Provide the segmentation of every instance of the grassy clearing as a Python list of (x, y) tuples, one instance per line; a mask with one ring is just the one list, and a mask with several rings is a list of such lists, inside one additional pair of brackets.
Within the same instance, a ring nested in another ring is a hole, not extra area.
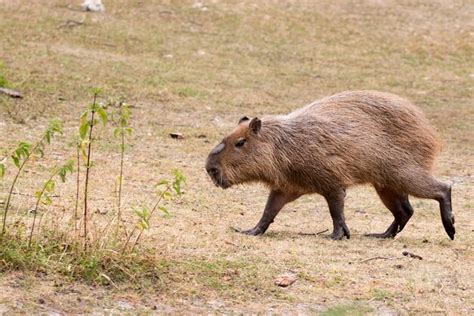
[[(64, 134), (49, 146), (49, 154), (27, 166), (13, 195), (11, 214), (32, 219), (28, 212), (35, 203), (34, 192), (45, 183), (51, 169), (76, 153), (77, 120), (90, 100), (90, 87), (103, 87), (104, 101), (115, 104), (127, 99), (132, 115), (133, 130), (123, 162), (126, 171), (121, 200), (124, 224), (133, 227), (137, 220), (130, 205), (153, 204), (154, 185), (174, 168), (182, 169), (188, 180), (182, 200), (165, 203), (172, 211), (170, 216), (156, 218), (138, 250), (142, 256), (91, 256), (65, 251), (62, 238), (45, 234), (33, 252), (25, 251), (24, 240), (14, 239), (1, 249), (0, 310), (40, 312), (62, 311), (71, 313), (114, 311), (209, 312), (247, 313), (251, 312), (353, 314), (393, 312), (422, 314), (437, 313), (470, 314), (474, 307), (473, 271), (465, 268), (474, 260), (472, 218), (474, 130), (474, 88), (473, 5), (465, 1), (350, 1), (274, 3), (262, 1), (205, 2), (201, 8), (188, 1), (107, 1), (105, 14), (90, 14), (74, 10), (61, 1), (30, 1), (27, 5), (9, 1), (0, 3), (0, 80), (25, 94), (21, 101), (0, 95), (0, 162), (20, 140), (35, 142), (53, 116), (64, 120)], [(305, 197), (286, 208), (264, 237), (250, 238), (234, 234), (228, 226), (249, 227), (256, 223), (265, 202), (266, 190), (259, 186), (244, 186), (222, 191), (213, 187), (202, 168), (208, 151), (242, 117), (287, 112), (319, 97), (347, 89), (375, 89), (400, 94), (412, 100), (424, 110), (445, 143), (436, 171), (437, 176), (453, 183), (453, 205), (457, 222), (456, 242), (450, 242), (444, 234), (435, 202), (413, 199), (415, 215), (401, 235), (390, 241), (367, 240), (361, 234), (384, 230), (391, 220), (371, 188), (361, 187), (348, 190), (346, 217), (354, 238), (336, 244), (315, 233), (331, 227), (327, 206), (319, 196)], [(111, 129), (98, 130), (89, 192), (91, 213), (98, 227), (105, 227), (117, 214), (117, 175), (120, 168), (120, 143)], [(64, 184), (57, 184), (51, 205), (41, 206), (41, 212), (51, 214), (44, 224), (51, 232), (74, 211), (75, 179), (69, 176)], [(295, 270), (299, 280), (289, 288), (281, 289), (272, 284), (277, 274)], [(13, 176), (9, 171), (0, 182), (0, 206), (4, 202)], [(400, 255), (404, 249), (423, 256), (422, 262)], [(169, 132), (182, 132), (185, 137), (181, 141), (169, 138)], [(363, 261), (378, 256), (394, 259)], [(113, 266), (119, 261), (126, 273)]]

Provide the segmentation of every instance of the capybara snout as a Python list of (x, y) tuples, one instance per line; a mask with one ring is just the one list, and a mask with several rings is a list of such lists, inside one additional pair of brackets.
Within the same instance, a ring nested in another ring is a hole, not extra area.
[(261, 121), (256, 118), (251, 120), (246, 117), (244, 117), (239, 120), (238, 126), (216, 146), (212, 150), (209, 155), (206, 162), (206, 170), (213, 181), (216, 185), (225, 189), (233, 185), (249, 181), (250, 178), (254, 176), (252, 171), (249, 170), (250, 165), (255, 165), (259, 159), (259, 151), (254, 149), (258, 146), (258, 132), (261, 126)]
[(432, 128), (420, 110), (408, 101), (395, 95), (373, 91), (348, 91), (319, 100), (286, 115), (270, 116), (250, 119), (246, 117), (241, 118), (236, 126), (209, 154), (206, 164), (206, 169), (212, 180), (218, 187), (227, 188), (236, 184), (251, 182), (262, 182), (270, 188), (270, 193), (262, 218), (254, 228), (244, 232), (251, 235), (263, 234), (283, 206), (305, 194), (317, 193), (325, 196), (333, 222), (332, 238), (337, 239), (351, 236), (344, 217), (344, 200), (346, 188), (358, 184), (372, 184), (384, 205), (394, 214), (394, 220), (384, 233), (369, 235), (373, 237), (386, 238), (393, 237), (403, 229), (414, 212), (408, 200), (408, 195), (437, 200), (440, 204), (442, 222), (449, 237), (453, 240), (455, 232), (451, 207), (451, 193), (450, 186), (439, 181), (432, 176), (433, 162), (440, 149), (440, 144)]

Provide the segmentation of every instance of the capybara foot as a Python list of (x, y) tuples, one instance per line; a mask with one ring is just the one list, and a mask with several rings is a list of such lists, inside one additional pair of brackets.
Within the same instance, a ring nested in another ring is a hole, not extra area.
[(454, 222), (455, 222), (454, 217), (455, 216), (451, 215), (450, 219), (446, 219), (442, 218), (443, 225), (445, 229), (446, 233), (447, 233), (451, 240), (454, 240), (455, 231)]
[(262, 235), (265, 233), (266, 229), (264, 229), (258, 226), (257, 226), (253, 228), (248, 230), (241, 230), (237, 232), (247, 235), (255, 236)]
[(377, 238), (385, 239), (388, 238), (393, 238), (397, 235), (398, 231), (398, 225), (396, 221), (394, 221), (388, 228), (384, 233), (373, 233), (365, 234), (366, 237)]
[(350, 232), (347, 226), (345, 224), (334, 228), (333, 232), (331, 235), (331, 239), (336, 240), (342, 240), (344, 236), (348, 238), (346, 239), (350, 239)]
[(396, 233), (386, 232), (382, 233), (369, 233), (364, 235), (364, 236), (372, 238), (385, 239), (394, 238), (396, 235)]

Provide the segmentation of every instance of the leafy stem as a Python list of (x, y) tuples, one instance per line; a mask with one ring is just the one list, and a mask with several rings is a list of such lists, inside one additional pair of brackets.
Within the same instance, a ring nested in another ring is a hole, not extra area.
[(150, 220), (152, 216), (156, 210), (160, 210), (167, 215), (169, 215), (169, 212), (167, 208), (163, 206), (159, 206), (164, 199), (170, 199), (173, 197), (171, 192), (174, 192), (179, 197), (183, 194), (182, 189), (182, 184), (187, 180), (179, 169), (173, 170), (174, 179), (171, 183), (167, 180), (160, 181), (157, 185), (158, 187), (165, 186), (165, 187), (161, 192), (160, 190), (156, 201), (151, 211), (145, 206), (140, 209), (135, 209), (135, 213), (139, 218), (139, 222), (135, 226), (130, 234), (127, 239), (122, 250), (122, 255), (124, 254), (131, 239), (135, 234), (137, 230), (140, 230), (132, 246), (130, 251), (132, 252), (136, 246), (140, 239), (144, 231), (150, 229)]
[[(87, 250), (87, 242), (88, 230), (87, 226), (88, 218), (88, 188), (90, 175), (91, 163), (92, 150), (93, 134), (93, 129), (96, 124), (95, 114), (98, 114), (102, 121), (105, 126), (107, 119), (107, 115), (104, 108), (95, 101), (97, 101), (97, 97), (100, 93), (100, 89), (93, 89), (94, 96), (93, 103), (89, 106), (87, 110), (82, 114), (81, 118), (81, 122), (79, 130), (79, 134), (81, 142), (81, 148), (86, 159), (86, 173), (85, 177), (84, 198), (84, 249)], [(84, 146), (87, 145), (87, 153), (85, 153)], [(89, 115), (90, 113), (90, 120), (86, 120)]]
[(51, 202), (50, 196), (45, 193), (51, 193), (55, 190), (55, 185), (54, 178), (59, 175), (62, 182), (65, 183), (67, 173), (73, 173), (73, 166), (74, 160), (70, 160), (65, 164), (58, 168), (53, 172), (45, 183), (40, 191), (36, 192), (36, 202), (35, 206), (33, 210), (34, 214), (33, 222), (32, 224), (28, 241), (28, 247), (32, 246), (31, 245), (32, 239), (34, 232), (35, 226), (38, 210), (39, 205), (45, 195), (46, 197), (45, 204), (50, 204)]
[(20, 142), (16, 150), (11, 156), (12, 161), (18, 169), (17, 173), (15, 175), (13, 180), (8, 194), (3, 216), (1, 236), (3, 237), (6, 232), (6, 224), (8, 212), (10, 205), (13, 191), (18, 179), (26, 164), (34, 154), (39, 154), (41, 157), (44, 156), (44, 149), (45, 143), (50, 144), (51, 140), (56, 133), (62, 134), (62, 122), (56, 119), (49, 122), (48, 126), (40, 140), (32, 147), (31, 143), (24, 142)]
[(119, 228), (122, 220), (122, 212), (121, 208), (122, 200), (122, 190), (123, 182), (124, 166), (125, 144), (125, 138), (126, 134), (131, 135), (133, 131), (133, 129), (129, 127), (130, 113), (129, 106), (125, 103), (120, 103), (120, 109), (118, 123), (118, 127), (114, 131), (114, 137), (120, 137), (121, 146), (120, 147), (121, 152), (120, 161), (120, 168), (119, 173), (117, 195), (118, 199), (117, 212), (117, 232)]

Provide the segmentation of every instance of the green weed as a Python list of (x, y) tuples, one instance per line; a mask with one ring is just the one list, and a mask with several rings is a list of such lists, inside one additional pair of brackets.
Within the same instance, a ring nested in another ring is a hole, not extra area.
[(370, 295), (373, 299), (381, 301), (395, 297), (395, 294), (389, 291), (375, 288), (370, 291)]
[(122, 198), (122, 191), (123, 179), (124, 165), (125, 143), (125, 139), (126, 135), (131, 136), (133, 130), (130, 126), (130, 110), (128, 104), (120, 102), (119, 107), (118, 123), (117, 121), (118, 127), (114, 129), (114, 136), (120, 139), (120, 167), (119, 172), (117, 194), (118, 200), (117, 210), (118, 208), (117, 217), (117, 231), (122, 221), (122, 210), (121, 206)]
[(93, 127), (97, 124), (96, 113), (100, 118), (104, 125), (108, 122), (107, 114), (103, 106), (97, 103), (97, 96), (101, 93), (100, 89), (93, 89), (93, 93), (94, 97), (93, 102), (82, 114), (80, 120), (79, 134), (80, 138), (80, 144), (86, 164), (85, 184), (84, 191), (84, 209), (83, 213), (84, 241), (84, 249), (87, 250), (88, 242), (88, 232), (87, 225), (89, 220), (88, 215), (88, 190), (90, 174), (92, 150), (93, 136)]
[[(153, 215), (158, 211), (169, 217), (169, 210), (163, 203), (183, 194), (182, 186), (186, 180), (180, 170), (172, 170), (172, 180), (160, 180), (156, 186), (156, 199), (152, 205), (143, 204), (139, 207), (133, 207), (136, 220), (128, 230), (125, 224), (123, 234), (110, 234), (111, 221), (101, 226), (93, 220), (93, 215), (88, 206), (90, 174), (94, 144), (99, 141), (93, 135), (100, 120), (105, 126), (108, 122), (107, 108), (97, 101), (101, 90), (93, 89), (94, 100), (81, 115), (76, 150), (76, 160), (68, 160), (64, 165), (54, 168), (35, 194), (35, 204), (31, 211), (33, 215), (29, 231), (23, 235), (23, 230), (15, 226), (16, 231), (6, 231), (7, 215), (14, 187), (27, 162), (34, 156), (42, 157), (46, 146), (56, 134), (62, 133), (62, 123), (57, 120), (51, 121), (40, 140), (34, 144), (21, 141), (11, 155), (11, 160), (17, 171), (12, 182), (5, 206), (0, 257), (0, 269), (11, 269), (55, 271), (74, 278), (80, 278), (104, 284), (133, 279), (142, 274), (156, 276), (156, 258), (149, 259), (147, 247), (140, 247), (143, 234), (151, 228)], [(52, 218), (50, 225), (41, 225), (44, 214), (37, 220), (41, 205), (50, 205), (57, 181), (65, 182), (67, 175), (74, 173), (74, 163), (77, 163), (76, 194), (72, 225), (74, 225), (73, 234), (69, 230), (71, 223), (67, 224)], [(130, 121), (131, 114), (127, 104), (122, 104), (118, 111), (117, 127), (114, 131), (114, 136), (120, 139), (121, 166), (119, 175), (118, 212), (117, 216), (120, 222), (123, 207), (121, 199), (122, 183), (124, 168), (125, 137), (131, 134)], [(82, 161), (85, 165), (82, 226), (77, 224), (81, 181), (80, 174)], [(0, 163), (0, 178), (7, 171), (5, 158)]]
[[(56, 119), (51, 121), (40, 140), (33, 145), (25, 141), (20, 142), (15, 150), (11, 155), (11, 158), (14, 164), (17, 168), (17, 171), (11, 184), (4, 210), (1, 235), (2, 237), (6, 232), (7, 217), (13, 191), (19, 177), (28, 161), (35, 155), (44, 156), (44, 149), (46, 144), (50, 144), (53, 137), (57, 134), (62, 134), (62, 122)], [(3, 163), (2, 166), (2, 176), (5, 172), (5, 166)]]
[(367, 315), (373, 310), (369, 307), (364, 305), (353, 303), (351, 304), (338, 305), (336, 306), (331, 308), (326, 311), (325, 311), (320, 314), (322, 316), (358, 316)]
[(52, 202), (50, 195), (53, 193), (57, 183), (53, 179), (58, 176), (63, 183), (66, 181), (66, 177), (68, 173), (73, 173), (74, 169), (73, 165), (75, 161), (70, 160), (63, 165), (57, 168), (45, 182), (41, 190), (35, 193), (36, 199), (37, 197), (35, 206), (33, 210), (34, 216), (33, 221), (30, 232), (28, 243), (28, 247), (30, 247), (32, 239), (34, 232), (38, 209), (40, 202), (42, 202), (45, 204), (50, 205)]

